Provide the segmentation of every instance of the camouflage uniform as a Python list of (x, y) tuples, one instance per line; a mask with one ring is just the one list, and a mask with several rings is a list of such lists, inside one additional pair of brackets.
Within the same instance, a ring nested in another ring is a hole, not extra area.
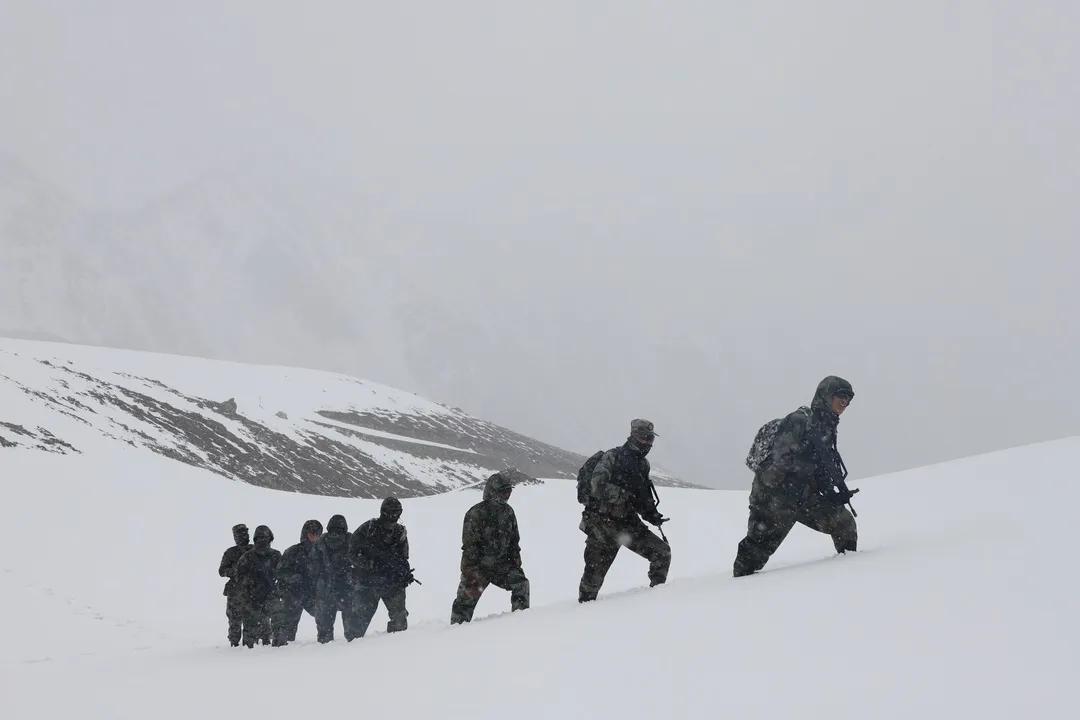
[(379, 518), (367, 521), (354, 532), (350, 541), (349, 552), (355, 574), (355, 590), (352, 609), (352, 637), (363, 637), (381, 600), (386, 607), (389, 617), (387, 633), (407, 630), (406, 588), (413, 580), (409, 559), (409, 549), (406, 528), (397, 522), (402, 512), (401, 503), (395, 498), (387, 498), (382, 504)]
[(461, 577), (456, 598), (452, 606), (451, 623), (457, 624), (471, 621), (475, 607), (485, 589), (491, 584), (511, 592), (511, 610), (526, 610), (529, 606), (529, 582), (522, 569), (519, 532), (515, 513), (508, 503), (512, 488), (510, 480), (500, 472), (488, 478), (484, 491), (484, 499), (467, 511), (463, 524), (462, 541)]
[[(622, 546), (650, 561), (648, 576), (652, 587), (665, 582), (671, 562), (671, 550), (667, 543), (646, 528), (641, 518), (659, 527), (665, 520), (657, 510), (650, 478), (650, 465), (646, 458), (653, 437), (652, 422), (636, 420), (631, 423), (631, 436), (624, 445), (606, 452), (596, 466), (590, 479), (590, 497), (583, 512), (580, 528), (587, 536), (584, 554), (585, 567), (579, 587), (579, 603), (596, 599), (608, 571)], [(641, 441), (647, 435), (648, 443)]]
[(349, 536), (347, 523), (343, 515), (334, 515), (327, 524), (327, 531), (316, 544), (319, 566), (319, 574), (317, 582), (316, 620), (318, 641), (322, 644), (334, 640), (334, 626), (337, 614), (341, 613), (344, 632), (347, 639), (352, 639), (352, 615), (350, 611), (352, 599), (352, 570), (348, 555)]
[(821, 471), (824, 463), (834, 460), (823, 455), (836, 453), (837, 425), (840, 417), (830, 408), (834, 396), (853, 398), (852, 385), (841, 378), (829, 376), (819, 384), (810, 408), (801, 408), (786, 416), (779, 427), (769, 456), (755, 476), (750, 496), (748, 530), (746, 536), (739, 544), (733, 572), (736, 577), (759, 571), (777, 549), (796, 522), (832, 536), (837, 552), (855, 551), (857, 544), (857, 529), (855, 519), (847, 509), (826, 498), (831, 492), (831, 483)]
[(321, 536), (323, 528), (319, 520), (308, 520), (302, 527), (299, 543), (288, 548), (283, 553), (276, 574), (276, 604), (273, 622), (273, 645), (283, 645), (295, 640), (299, 622), (304, 610), (314, 617), (316, 613), (316, 585), (320, 569), (319, 560), (314, 543), (307, 538), (309, 534)]
[(239, 645), (242, 637), (243, 619), (243, 610), (238, 600), (237, 585), (235, 578), (236, 566), (241, 556), (253, 547), (249, 542), (248, 529), (244, 524), (237, 524), (232, 529), (235, 544), (227, 549), (223, 554), (219, 567), (219, 576), (229, 578), (222, 593), (226, 596), (226, 613), (228, 624), (228, 638), (231, 645), (235, 647)]
[(269, 548), (274, 536), (267, 526), (261, 525), (256, 528), (254, 535), (254, 548), (243, 555), (237, 563), (235, 577), (239, 586), (239, 601), (243, 609), (244, 622), (243, 633), (243, 644), (251, 649), (259, 640), (264, 644), (271, 644), (271, 613), (273, 606), (275, 573), (281, 558), (281, 552)]

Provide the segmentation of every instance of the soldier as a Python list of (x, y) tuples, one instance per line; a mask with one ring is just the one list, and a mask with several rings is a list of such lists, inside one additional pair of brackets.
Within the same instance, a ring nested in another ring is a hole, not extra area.
[(295, 640), (299, 621), (304, 611), (314, 617), (316, 613), (316, 587), (320, 566), (315, 544), (322, 535), (323, 529), (322, 523), (315, 519), (306, 521), (302, 527), (299, 543), (287, 548), (283, 553), (276, 575), (277, 605), (273, 622), (273, 645), (279, 646)]
[(835, 464), (842, 466), (836, 447), (838, 419), (854, 397), (851, 383), (841, 378), (829, 375), (819, 384), (810, 407), (796, 410), (781, 421), (770, 451), (755, 475), (750, 496), (748, 533), (739, 544), (733, 570), (734, 577), (749, 575), (761, 569), (776, 550), (796, 522), (831, 535), (837, 552), (856, 551), (857, 529), (854, 517), (842, 504), (851, 498), (834, 492), (826, 469)]
[(266, 525), (259, 525), (254, 532), (254, 548), (245, 553), (237, 563), (235, 577), (239, 586), (239, 600), (243, 608), (243, 644), (250, 649), (258, 642), (268, 645), (271, 640), (271, 613), (273, 597), (275, 573), (281, 558), (280, 552), (269, 547), (274, 538), (271, 530)]
[(331, 642), (334, 638), (334, 626), (337, 614), (340, 611), (346, 637), (351, 635), (352, 616), (349, 611), (352, 598), (352, 571), (348, 556), (349, 537), (347, 520), (340, 514), (331, 517), (327, 525), (326, 532), (317, 542), (315, 546), (319, 561), (319, 574), (317, 582), (316, 609), (317, 638), (320, 643)]
[(354, 568), (356, 587), (352, 612), (352, 626), (346, 636), (350, 641), (355, 637), (363, 637), (381, 599), (386, 607), (389, 617), (387, 633), (407, 630), (406, 587), (415, 581), (409, 563), (409, 549), (406, 528), (397, 522), (402, 512), (402, 503), (394, 497), (388, 497), (382, 503), (379, 517), (365, 522), (353, 533), (349, 546), (349, 554)]
[(579, 588), (579, 603), (595, 600), (606, 575), (620, 548), (624, 546), (650, 561), (648, 573), (651, 587), (665, 583), (671, 560), (670, 545), (645, 527), (642, 519), (658, 527), (668, 520), (658, 512), (654, 485), (649, 476), (651, 468), (646, 458), (656, 438), (653, 422), (642, 419), (633, 419), (630, 436), (622, 446), (605, 452), (595, 466), (588, 483), (588, 497), (579, 528), (587, 535), (584, 556), (585, 566)]
[(222, 593), (227, 597), (226, 608), (226, 614), (228, 622), (228, 638), (232, 647), (239, 646), (242, 637), (243, 619), (242, 609), (238, 601), (237, 584), (235, 578), (236, 565), (242, 555), (253, 547), (249, 542), (248, 528), (243, 524), (236, 524), (232, 529), (234, 544), (224, 552), (219, 567), (219, 576), (229, 578)]
[(475, 606), (489, 583), (511, 592), (511, 610), (526, 610), (529, 606), (529, 582), (522, 569), (519, 532), (515, 514), (508, 502), (512, 489), (512, 483), (507, 475), (496, 473), (488, 478), (484, 490), (483, 501), (475, 505), (466, 513), (463, 525), (462, 540), (461, 578), (456, 598), (452, 606), (451, 625), (471, 621)]

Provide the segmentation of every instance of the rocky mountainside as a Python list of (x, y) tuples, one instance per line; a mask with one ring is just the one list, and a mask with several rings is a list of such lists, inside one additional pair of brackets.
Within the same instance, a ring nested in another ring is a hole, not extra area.
[[(0, 448), (34, 450), (68, 454), (110, 452), (127, 446), (149, 451), (240, 481), (268, 488), (313, 494), (371, 498), (393, 493), (405, 497), (430, 495), (472, 485), (496, 470), (511, 466), (532, 477), (573, 478), (585, 458), (407, 392), (339, 374), (292, 368), (248, 365), (179, 356), (0, 338)], [(661, 484), (683, 484), (671, 478), (658, 478)]]

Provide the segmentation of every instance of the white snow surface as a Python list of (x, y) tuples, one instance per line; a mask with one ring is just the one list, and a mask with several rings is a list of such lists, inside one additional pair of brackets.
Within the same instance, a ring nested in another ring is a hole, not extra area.
[(998, 718), (1075, 716), (1071, 686), (1080, 672), (1073, 518), (1080, 492), (1069, 477), (1080, 462), (1080, 437), (859, 481), (860, 552), (836, 557), (829, 538), (798, 525), (762, 574), (740, 579), (730, 577), (731, 561), (746, 524), (746, 492), (662, 489), (662, 504), (674, 557), (668, 585), (647, 590), (644, 560), (622, 551), (597, 602), (580, 607), (575, 601), (584, 544), (571, 480), (517, 488), (512, 499), (522, 529), (524, 566), (532, 582), (533, 608), (511, 615), (507, 593), (490, 587), (469, 626), (449, 627), (448, 616), (457, 581), (461, 518), (480, 495), (468, 489), (404, 502), (414, 565), (423, 585), (409, 588), (410, 630), (387, 636), (381, 608), (366, 638), (347, 643), (316, 644), (313, 619), (304, 615), (297, 642), (285, 648), (229, 648), (217, 565), (235, 522), (271, 525), (280, 550), (296, 541), (302, 521), (342, 512), (352, 528), (377, 513), (377, 501), (312, 496), (261, 489), (118, 444), (93, 456), (40, 453), (22, 448), (0, 449), (0, 521), (7, 537), (0, 564), (5, 630), (0, 649), (3, 718), (285, 718), (371, 716), (410, 718)]

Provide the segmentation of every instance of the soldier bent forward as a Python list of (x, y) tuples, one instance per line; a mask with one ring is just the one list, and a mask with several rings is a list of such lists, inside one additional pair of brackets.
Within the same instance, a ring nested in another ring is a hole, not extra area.
[(350, 538), (346, 519), (341, 515), (333, 515), (327, 525), (327, 532), (316, 542), (316, 551), (319, 557), (320, 570), (317, 582), (317, 606), (316, 619), (318, 640), (321, 644), (334, 640), (334, 626), (337, 614), (341, 613), (346, 639), (353, 638), (351, 609), (352, 595), (352, 568), (348, 556), (348, 544)]
[(500, 472), (488, 477), (484, 491), (483, 501), (475, 505), (466, 513), (463, 525), (462, 540), (461, 578), (456, 598), (452, 606), (451, 625), (471, 621), (475, 607), (486, 587), (491, 584), (511, 592), (511, 607), (513, 611), (529, 608), (529, 582), (522, 569), (519, 532), (515, 513), (508, 503), (512, 490), (512, 481)]
[(254, 548), (245, 553), (237, 563), (235, 578), (239, 586), (239, 600), (244, 612), (243, 645), (252, 649), (256, 643), (271, 644), (271, 614), (275, 583), (275, 573), (281, 557), (280, 552), (269, 547), (274, 537), (268, 526), (259, 525), (254, 532)]
[(835, 463), (841, 465), (836, 447), (838, 421), (854, 395), (851, 384), (842, 378), (828, 376), (819, 383), (810, 408), (803, 407), (788, 415), (780, 424), (769, 455), (755, 475), (751, 492), (747, 535), (739, 544), (733, 570), (734, 577), (752, 574), (761, 569), (777, 549), (796, 522), (832, 536), (836, 552), (856, 551), (857, 531), (855, 519), (843, 505), (837, 503), (825, 467)]
[(273, 622), (273, 645), (279, 646), (295, 640), (299, 622), (304, 610), (314, 617), (316, 613), (316, 588), (320, 567), (319, 558), (314, 546), (323, 533), (323, 525), (317, 520), (307, 520), (302, 527), (299, 542), (283, 552), (276, 576), (277, 605)]
[(409, 562), (409, 549), (406, 528), (397, 522), (402, 512), (402, 504), (396, 498), (390, 497), (383, 500), (379, 517), (365, 522), (354, 532), (350, 541), (349, 552), (355, 574), (355, 590), (352, 612), (352, 637), (364, 636), (381, 599), (386, 607), (389, 617), (387, 633), (407, 630), (406, 587), (414, 581)]
[(631, 422), (631, 433), (625, 444), (605, 453), (595, 467), (589, 481), (589, 498), (584, 509), (580, 529), (587, 535), (584, 556), (585, 566), (579, 587), (579, 602), (588, 602), (596, 598), (608, 571), (621, 547), (625, 547), (648, 560), (650, 587), (666, 582), (671, 559), (670, 545), (647, 529), (641, 518), (658, 527), (668, 520), (658, 512), (652, 482), (649, 476), (651, 468), (646, 458), (656, 437), (652, 422), (637, 418)]

